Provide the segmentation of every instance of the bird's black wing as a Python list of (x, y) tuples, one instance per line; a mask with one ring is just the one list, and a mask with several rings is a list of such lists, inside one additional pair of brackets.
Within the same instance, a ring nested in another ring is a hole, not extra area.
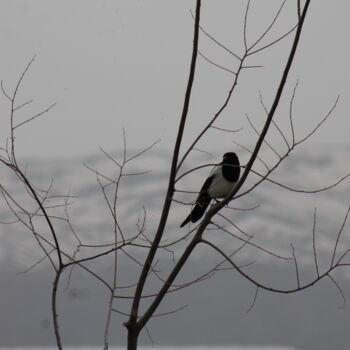
[(185, 226), (189, 221), (193, 222), (193, 223), (197, 221), (202, 217), (212, 198), (210, 197), (208, 193), (208, 189), (214, 180), (215, 174), (214, 174), (207, 178), (202, 187), (198, 197), (196, 201), (196, 205), (195, 206), (189, 215), (180, 226), (181, 227)]

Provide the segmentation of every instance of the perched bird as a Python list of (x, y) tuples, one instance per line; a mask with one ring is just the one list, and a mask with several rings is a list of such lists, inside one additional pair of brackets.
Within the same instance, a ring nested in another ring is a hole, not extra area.
[(221, 163), (214, 167), (209, 176), (204, 183), (200, 191), (194, 207), (188, 217), (183, 222), (180, 227), (184, 226), (191, 221), (193, 223), (197, 222), (203, 215), (212, 199), (226, 197), (234, 188), (239, 178), (240, 172), (240, 164), (237, 155), (233, 152), (229, 152), (224, 154), (222, 163)]

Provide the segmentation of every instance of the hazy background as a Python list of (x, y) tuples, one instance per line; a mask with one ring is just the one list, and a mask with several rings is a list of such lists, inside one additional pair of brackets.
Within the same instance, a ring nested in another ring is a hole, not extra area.
[[(233, 270), (219, 271), (209, 279), (167, 296), (157, 313), (162, 313), (187, 306), (177, 313), (151, 319), (148, 329), (156, 345), (170, 344), (181, 345), (224, 345), (289, 346), (296, 349), (319, 350), (347, 350), (350, 339), (349, 327), (350, 323), (349, 300), (350, 290), (349, 269), (343, 268), (332, 274), (346, 297), (346, 303), (332, 282), (326, 278), (312, 288), (290, 295), (280, 295), (260, 291), (253, 309), (248, 313), (254, 298), (255, 288)], [(298, 262), (301, 284), (309, 283), (315, 276), (312, 235), (314, 209), (317, 208), (316, 227), (316, 246), (320, 272), (328, 268), (339, 229), (349, 203), (350, 184), (348, 180), (330, 191), (312, 195), (293, 193), (266, 183), (251, 194), (234, 202), (234, 207), (257, 209), (245, 211), (222, 211), (248, 234), (254, 234), (254, 243), (280, 256), (290, 257), (292, 243)], [(54, 343), (50, 302), (53, 270), (45, 261), (35, 266), (28, 273), (23, 273), (44, 255), (31, 235), (19, 225), (2, 225), (0, 232), (0, 274), (1, 278), (0, 319), (0, 346), (46, 346)], [(35, 183), (47, 186), (51, 178), (55, 179), (53, 193), (65, 193), (68, 187), (73, 195), (77, 195), (69, 209), (72, 224), (83, 243), (109, 243), (113, 241), (112, 221), (94, 175), (82, 167), (77, 158), (51, 161), (47, 159), (30, 161), (28, 173)], [(58, 301), (60, 328), (65, 345), (101, 345), (107, 309), (108, 293), (106, 287), (84, 270), (76, 268), (72, 271), (67, 270), (62, 277)], [(129, 169), (144, 170), (151, 164), (156, 164), (152, 172), (139, 177), (124, 178), (119, 192), (118, 213), (124, 233), (131, 234), (136, 230), (135, 223), (147, 208), (146, 233), (151, 238), (157, 225), (167, 179), (169, 156), (166, 152), (154, 154), (150, 151)], [(273, 177), (301, 189), (318, 188), (336, 181), (344, 172), (344, 163), (349, 163), (349, 147), (323, 147), (289, 158)], [(278, 288), (294, 288), (297, 284), (293, 260), (283, 260), (247, 245), (234, 258), (236, 263), (245, 267), (244, 271), (265, 284)], [(175, 283), (188, 282), (213, 268), (222, 258), (210, 249), (199, 245)], [(168, 242), (176, 240), (187, 232), (187, 227), (180, 230), (179, 225), (188, 213), (189, 206), (173, 203), (164, 239)], [(139, 275), (139, 266), (121, 251), (118, 255), (118, 286), (129, 284)], [(161, 251), (157, 256), (160, 260), (157, 266), (159, 274), (165, 277), (186, 244), (186, 240), (172, 247), (173, 252)], [(230, 254), (243, 243), (222, 232), (209, 230), (204, 236)], [(85, 264), (108, 282), (112, 279), (113, 255)], [(122, 325), (127, 317), (113, 313), (110, 343), (125, 344), (126, 332)], [(19, 202), (28, 204), (23, 188), (1, 168), (0, 175), (2, 182)], [(62, 249), (67, 252), (75, 250), (76, 240), (67, 227), (55, 221)], [(111, 176), (114, 169), (104, 156), (94, 156), (83, 160), (91, 166)], [(338, 257), (350, 246), (349, 224), (347, 224), (339, 244)], [(195, 174), (182, 183), (181, 188), (198, 188), (199, 175)], [(117, 310), (127, 313), (131, 309), (128, 300), (118, 299), (114, 305)], [(152, 277), (146, 287), (146, 294), (158, 290), (160, 282)], [(1, 200), (0, 220), (11, 220), (12, 216)], [(127, 252), (142, 262), (144, 251), (136, 248), (128, 248)], [(145, 331), (141, 338), (141, 343), (151, 346), (151, 341)], [(81, 247), (79, 256), (98, 252)], [(44, 235), (50, 237), (45, 227), (38, 223), (37, 229)], [(195, 157), (196, 164), (203, 164), (207, 154)], [(119, 295), (130, 295), (130, 290), (117, 289)], [(234, 234), (244, 237), (236, 229)]]
[[(70, 189), (81, 197), (72, 210), (75, 223), (85, 238), (94, 239), (101, 233), (108, 234), (107, 220), (101, 214), (105, 208), (93, 175), (81, 166), (83, 162), (106, 170), (106, 160), (97, 155), (99, 146), (114, 152), (123, 148), (122, 127), (126, 131), (128, 149), (138, 150), (160, 139), (160, 143), (137, 165), (141, 170), (153, 170), (140, 181), (126, 183), (123, 195), (125, 213), (134, 212), (134, 217), (126, 216), (126, 225), (132, 225), (144, 204), (149, 212), (149, 232), (156, 226), (165, 187), (169, 163), (184, 96), (191, 52), (193, 21), (189, 11), (195, 3), (187, 0), (167, 1), (86, 1), (17, 1), (3, 0), (0, 4), (0, 35), (1, 41), (0, 76), (7, 91), (12, 91), (25, 66), (36, 55), (18, 96), (20, 103), (33, 99), (32, 103), (19, 111), (16, 120), (21, 121), (43, 110), (53, 102), (58, 103), (49, 114), (22, 127), (16, 135), (18, 158), (30, 165), (31, 177), (41, 184), (47, 184), (53, 176), (58, 191)], [(157, 344), (286, 344), (301, 349), (346, 349), (349, 342), (349, 314), (347, 306), (341, 310), (342, 299), (330, 283), (323, 282), (317, 287), (293, 296), (264, 295), (251, 312), (247, 314), (255, 290), (235, 275), (231, 278), (221, 272), (211, 281), (180, 293), (178, 300), (170, 298), (164, 307), (177, 307), (187, 303), (191, 306), (172, 318), (154, 320), (149, 329)], [(294, 108), (296, 135), (300, 139), (326, 114), (340, 93), (341, 98), (332, 117), (306, 145), (287, 161), (277, 178), (301, 188), (330, 184), (349, 170), (349, 55), (348, 25), (349, 1), (312, 1), (298, 51), (283, 100), (275, 119), (288, 135), (288, 111), (292, 88), (299, 81)], [(318, 207), (321, 234), (320, 245), (326, 266), (329, 251), (347, 205), (350, 192), (348, 184), (338, 190), (315, 197), (288, 196), (275, 188), (264, 187), (241, 204), (250, 207), (260, 204), (258, 211), (241, 214), (236, 221), (251, 233), (262, 232), (257, 241), (282, 253), (290, 253), (291, 242), (300, 256), (306, 281), (314, 272), (310, 240), (313, 210)], [(26, 274), (16, 275), (38, 260), (38, 251), (31, 236), (11, 226), (1, 226), (1, 309), (0, 346), (53, 344), (49, 298), (52, 274), (44, 265)], [(256, 139), (245, 117), (246, 112), (259, 127), (265, 115), (259, 101), (259, 90), (269, 107), (291, 43), (289, 39), (250, 59), (247, 63), (264, 67), (243, 72), (239, 81), (239, 88), (216, 126), (242, 130), (234, 135), (211, 130), (200, 142), (199, 147), (211, 153), (191, 158), (197, 164), (217, 161), (225, 150), (237, 149), (232, 140), (251, 147)], [(105, 291), (77, 270), (73, 284), (63, 291), (60, 303), (64, 341), (68, 344), (95, 344), (101, 341), (101, 328), (105, 315)], [(199, 57), (194, 90), (184, 142), (184, 150), (222, 104), (232, 81), (229, 74), (209, 64)], [(202, 26), (236, 53), (243, 53), (242, 24), (245, 1), (212, 1), (204, 1), (202, 12)], [(253, 42), (270, 22), (280, 3), (272, 0), (267, 2), (253, 1), (248, 23), (248, 41)], [(257, 257), (253, 272), (273, 283), (277, 280), (283, 287), (296, 283), (293, 266), (286, 267)], [(205, 37), (200, 36), (201, 51), (215, 61), (234, 70), (236, 61)], [(294, 1), (289, 0), (276, 26), (264, 43), (281, 35), (295, 23)], [(2, 147), (8, 135), (9, 104), (5, 97), (0, 97), (0, 138)], [(177, 234), (177, 227), (188, 211), (188, 207), (174, 206), (169, 229), (170, 236)], [(203, 255), (197, 254), (183, 278), (202, 272)], [(119, 344), (125, 340), (124, 319), (117, 317), (114, 324), (119, 331), (111, 339)], [(2, 171), (0, 179), (21, 197), (23, 191)], [(349, 290), (348, 273), (342, 272), (337, 276), (345, 292)], [(274, 132), (269, 137), (275, 146), (282, 150), (283, 142)], [(240, 258), (245, 263), (256, 257), (249, 249)], [(96, 267), (101, 274), (109, 274), (108, 261)], [(185, 185), (192, 189), (201, 179), (189, 178)], [(238, 151), (243, 163), (249, 158), (246, 152)], [(1, 220), (9, 216), (2, 202)], [(215, 263), (215, 257), (211, 257), (206, 263)], [(69, 248), (70, 238), (65, 237), (65, 243)], [(147, 345), (151, 341), (145, 336), (143, 340)], [(343, 243), (348, 244), (348, 233)]]

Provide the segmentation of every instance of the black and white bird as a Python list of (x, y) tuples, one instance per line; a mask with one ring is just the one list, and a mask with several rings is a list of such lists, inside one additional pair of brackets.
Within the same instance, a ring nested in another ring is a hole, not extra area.
[(235, 152), (229, 152), (224, 154), (222, 162), (213, 168), (209, 176), (204, 183), (200, 191), (194, 207), (188, 217), (183, 222), (180, 227), (184, 226), (191, 221), (193, 223), (197, 222), (203, 215), (212, 199), (226, 197), (233, 189), (238, 181), (240, 174), (240, 162)]

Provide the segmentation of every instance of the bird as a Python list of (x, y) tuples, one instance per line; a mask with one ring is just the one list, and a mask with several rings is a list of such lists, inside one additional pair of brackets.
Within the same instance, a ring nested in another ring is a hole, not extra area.
[(200, 191), (194, 207), (189, 215), (180, 226), (181, 228), (191, 221), (193, 223), (197, 222), (202, 217), (211, 201), (213, 199), (226, 197), (233, 189), (237, 184), (240, 174), (240, 163), (237, 155), (233, 152), (228, 152), (223, 155), (223, 161), (213, 168), (209, 176), (204, 183)]

